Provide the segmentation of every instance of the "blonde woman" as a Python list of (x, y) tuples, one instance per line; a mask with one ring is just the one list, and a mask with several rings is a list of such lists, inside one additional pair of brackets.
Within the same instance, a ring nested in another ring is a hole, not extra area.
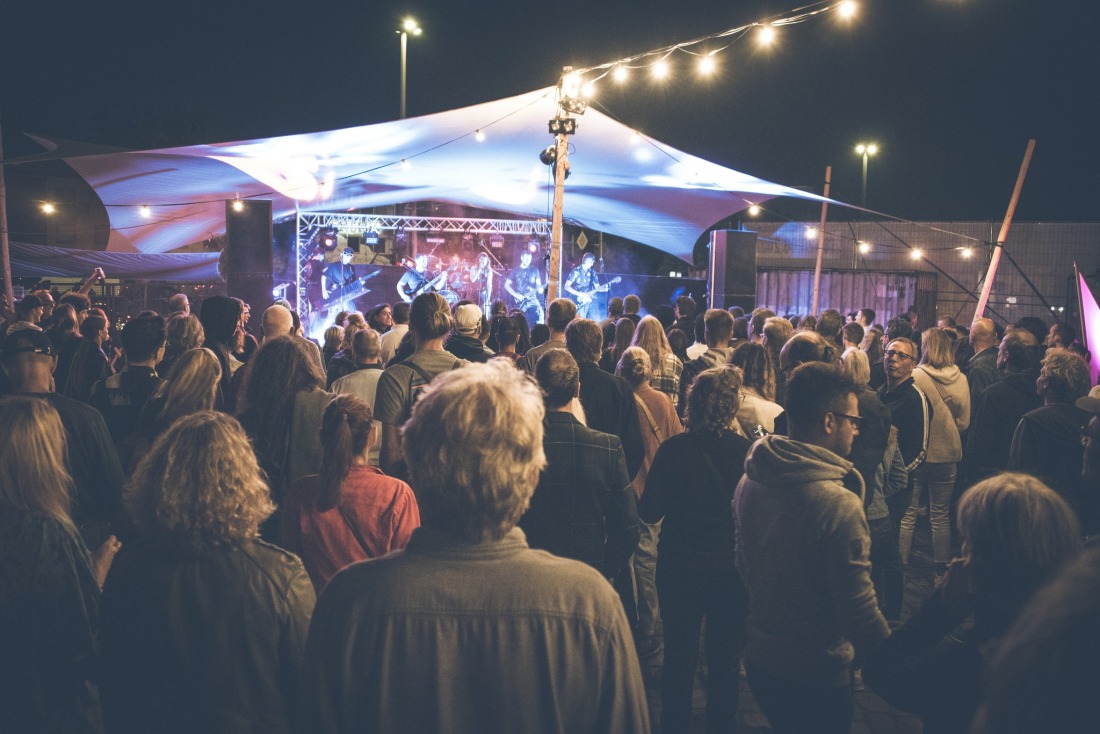
[(678, 404), (680, 379), (684, 364), (673, 352), (665, 332), (658, 320), (653, 315), (641, 318), (630, 345), (643, 349), (648, 356), (651, 366), (651, 376), (649, 382), (653, 388), (669, 397), (674, 407)]
[(112, 732), (261, 730), (282, 732), (294, 730), (302, 653), (315, 598), (313, 587), (299, 558), (259, 540), (260, 525), (275, 509), (247, 435), (236, 420), (222, 413), (202, 412), (180, 418), (155, 444), (140, 464), (124, 496), (125, 507), (141, 536), (119, 556), (105, 588), (102, 609), (102, 698), (105, 723)]
[(0, 422), (6, 434), (0, 445), (0, 676), (4, 690), (0, 698), (0, 720), (13, 731), (102, 731), (99, 703), (91, 680), (96, 661), (96, 640), (99, 622), (100, 588), (120, 543), (112, 536), (91, 556), (70, 518), (70, 477), (65, 469), (65, 433), (56, 410), (46, 401), (28, 397), (10, 397), (0, 400)]
[(918, 367), (912, 372), (915, 385), (930, 401), (932, 415), (929, 427), (927, 458), (917, 472), (918, 485), (914, 489), (910, 505), (900, 523), (900, 551), (903, 563), (907, 563), (922, 495), (928, 497), (937, 584), (942, 582), (950, 558), (951, 536), (949, 516), (957, 463), (962, 457), (961, 434), (967, 429), (970, 419), (970, 393), (967, 379), (955, 364), (951, 340), (941, 329), (926, 329), (922, 334), (922, 354)]

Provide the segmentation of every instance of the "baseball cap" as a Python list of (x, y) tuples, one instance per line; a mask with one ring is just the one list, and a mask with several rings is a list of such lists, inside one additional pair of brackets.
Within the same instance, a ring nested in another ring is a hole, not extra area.
[(478, 331), (481, 325), (482, 311), (476, 304), (464, 304), (457, 307), (455, 314), (456, 331), (460, 333), (472, 333)]
[(1075, 403), (1077, 407), (1090, 413), (1096, 414), (1100, 414), (1100, 386), (1095, 386), (1090, 391), (1088, 396), (1080, 398)]
[(19, 354), (28, 353), (34, 353), (52, 357), (54, 353), (52, 345), (47, 335), (41, 330), (28, 328), (16, 331), (9, 335), (4, 341), (2, 349), (2, 357), (5, 361)]

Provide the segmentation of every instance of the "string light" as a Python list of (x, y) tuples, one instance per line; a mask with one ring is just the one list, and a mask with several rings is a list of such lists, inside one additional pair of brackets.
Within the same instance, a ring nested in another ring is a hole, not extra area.
[(848, 19), (853, 18), (857, 10), (857, 4), (852, 0), (844, 0), (837, 6), (837, 11), (841, 18)]
[(44, 202), (41, 206), (41, 211), (45, 214), (51, 214), (55, 213), (56, 209), (55, 205), (50, 202)]
[(759, 215), (761, 210), (759, 206), (753, 203), (748, 210), (748, 214), (754, 217)]
[(966, 259), (972, 258), (973, 254), (973, 248), (968, 246), (961, 248), (961, 256)]
[(713, 73), (716, 68), (716, 63), (713, 57), (709, 54), (700, 59), (698, 65), (698, 69), (701, 74), (708, 75)]
[(668, 64), (663, 60), (655, 63), (651, 68), (651, 72), (653, 77), (660, 80), (667, 78), (669, 71)]
[(401, 164), (401, 168), (404, 170), (408, 170), (411, 168), (411, 164), (409, 163), (407, 159), (402, 159)]
[(818, 231), (816, 227), (808, 226), (805, 230), (805, 236), (810, 239), (817, 237)]
[(146, 205), (141, 206), (139, 211), (141, 216), (144, 218), (150, 218), (152, 213), (150, 207)]
[(913, 248), (910, 253), (910, 258), (913, 260), (919, 260), (923, 258), (924, 254), (923, 250), (920, 248)]
[(478, 142), (483, 142), (485, 139), (485, 134), (478, 128), (475, 133), (475, 137)]
[(858, 241), (858, 250), (860, 254), (868, 254), (871, 249), (871, 244), (865, 241)]
[(626, 81), (629, 76), (629, 72), (625, 66), (617, 65), (612, 72), (612, 76), (615, 81), (621, 83)]
[(769, 46), (774, 43), (776, 36), (775, 28), (770, 25), (766, 25), (761, 27), (757, 33), (757, 41), (762, 46)]
[(232, 205), (232, 209), (236, 212), (240, 212), (244, 210), (244, 205), (238, 196), (234, 201)]

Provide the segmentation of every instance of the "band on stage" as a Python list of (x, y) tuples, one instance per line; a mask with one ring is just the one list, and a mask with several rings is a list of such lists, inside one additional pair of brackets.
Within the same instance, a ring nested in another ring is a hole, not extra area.
[[(523, 312), (530, 324), (545, 321), (546, 282), (540, 263), (536, 263), (532, 251), (526, 249), (519, 252), (518, 259), (510, 270), (487, 250), (477, 253), (475, 260), (455, 254), (446, 259), (427, 253), (418, 253), (413, 260), (403, 262), (405, 270), (397, 284), (397, 296), (409, 303), (419, 294), (430, 291), (439, 292), (452, 306), (461, 301), (474, 302), (488, 315), (495, 300), (503, 300), (509, 309)], [(363, 276), (352, 262), (355, 251), (345, 247), (338, 261), (326, 264), (323, 252), (318, 251), (310, 258), (307, 287), (314, 312), (350, 309), (354, 300), (371, 290), (364, 285), (379, 269)], [(604, 282), (596, 267), (594, 254), (585, 253), (580, 264), (570, 271), (563, 285), (563, 296), (570, 297), (577, 305), (579, 318), (598, 318), (596, 295), (607, 291), (619, 278)]]

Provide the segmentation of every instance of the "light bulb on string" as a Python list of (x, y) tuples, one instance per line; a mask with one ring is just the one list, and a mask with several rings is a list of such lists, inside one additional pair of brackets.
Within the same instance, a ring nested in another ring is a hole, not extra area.
[(701, 58), (698, 63), (698, 69), (701, 74), (706, 75), (712, 74), (716, 68), (716, 63), (713, 57), (709, 53)]
[(143, 218), (147, 218), (151, 217), (151, 210), (149, 206), (143, 204), (138, 211)]
[(857, 3), (852, 0), (844, 0), (836, 7), (841, 18), (848, 19), (854, 17), (858, 8)]
[(871, 248), (870, 243), (861, 240), (858, 244), (858, 250), (860, 254), (866, 254), (870, 252)]
[(763, 46), (770, 46), (776, 41), (776, 33), (775, 28), (770, 25), (765, 25), (760, 27), (757, 36), (758, 43)]
[(44, 202), (41, 206), (41, 211), (45, 214), (52, 214), (56, 212), (56, 208), (54, 204), (50, 202)]
[(910, 253), (910, 258), (915, 261), (923, 258), (924, 254), (922, 249), (918, 248), (913, 248)]
[(240, 212), (244, 210), (244, 205), (238, 196), (232, 204), (232, 209), (236, 212)]
[(478, 142), (483, 142), (485, 139), (485, 134), (479, 128), (475, 133), (475, 137)]
[(805, 236), (810, 239), (817, 237), (818, 233), (818, 229), (812, 226), (808, 226), (805, 230)]
[(968, 246), (961, 248), (961, 256), (966, 259), (970, 259), (973, 255), (973, 248)]
[(761, 211), (760, 207), (756, 204), (752, 204), (748, 210), (748, 214), (754, 217), (759, 215)]
[(629, 73), (626, 67), (620, 64), (615, 66), (612, 75), (613, 79), (617, 82), (624, 83), (629, 76)]
[(595, 96), (596, 90), (596, 85), (592, 82), (585, 82), (581, 87), (581, 96), (586, 99), (590, 99)]
[(651, 71), (652, 75), (656, 79), (662, 80), (668, 77), (669, 73), (669, 67), (666, 61), (662, 60), (657, 62), (652, 66)]

